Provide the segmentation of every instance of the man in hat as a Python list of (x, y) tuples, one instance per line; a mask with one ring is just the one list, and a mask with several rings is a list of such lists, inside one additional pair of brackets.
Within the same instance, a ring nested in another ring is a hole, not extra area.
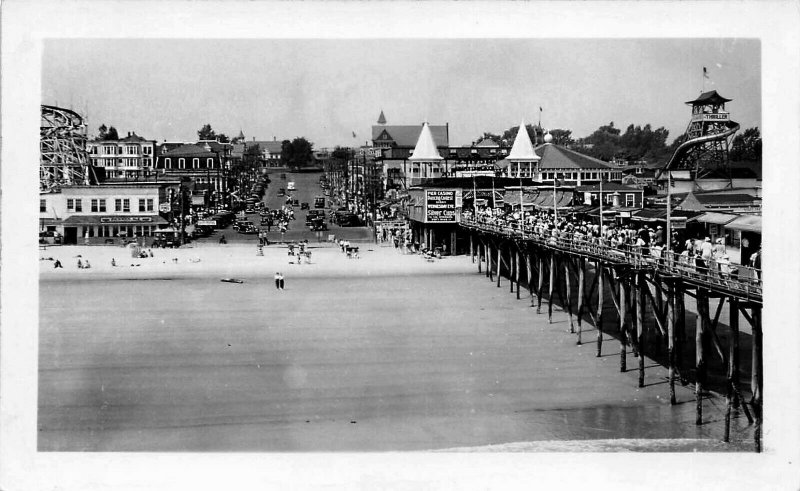
[(712, 253), (713, 249), (710, 238), (707, 236), (701, 245), (700, 250), (700, 255), (697, 260), (697, 266), (698, 270), (707, 270), (709, 263), (712, 258)]

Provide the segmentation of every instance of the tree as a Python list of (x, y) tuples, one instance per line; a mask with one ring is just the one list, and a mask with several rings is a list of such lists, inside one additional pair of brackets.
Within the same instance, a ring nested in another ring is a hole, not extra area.
[(494, 134), (490, 132), (484, 132), (482, 136), (477, 139), (476, 142), (478, 142), (482, 140), (488, 139), (494, 142), (495, 143), (500, 144), (502, 139), (501, 136)]
[(221, 134), (216, 135), (216, 140), (220, 143), (230, 143), (231, 141), (229, 137), (223, 133), (219, 133)]
[(303, 137), (298, 137), (291, 141), (287, 140), (282, 141), (281, 161), (284, 166), (302, 168), (307, 167), (312, 163), (313, 151), (313, 144)]
[(761, 160), (762, 144), (759, 128), (757, 127), (747, 128), (743, 133), (736, 136), (733, 140), (729, 154), (730, 160), (734, 161), (757, 160)]
[(210, 124), (207, 123), (197, 132), (199, 140), (216, 140), (216, 134), (212, 128)]
[(98, 134), (97, 138), (100, 140), (105, 140), (107, 135), (108, 129), (105, 124), (101, 124), (101, 125), (98, 129)]
[(567, 146), (575, 143), (571, 136), (571, 130), (559, 129), (554, 129), (549, 131), (552, 137), (552, 141), (551, 143), (563, 146)]
[[(541, 139), (540, 136), (543, 136), (542, 128), (537, 125), (533, 125), (527, 124), (526, 128), (529, 137), (532, 143), (535, 145), (539, 143)], [(515, 126), (506, 130), (505, 130), (502, 136), (502, 140), (506, 141), (508, 145), (512, 146), (519, 131), (519, 126)]]
[(110, 126), (106, 135), (104, 139), (105, 140), (119, 140), (119, 139), (118, 133), (115, 127), (111, 126)]

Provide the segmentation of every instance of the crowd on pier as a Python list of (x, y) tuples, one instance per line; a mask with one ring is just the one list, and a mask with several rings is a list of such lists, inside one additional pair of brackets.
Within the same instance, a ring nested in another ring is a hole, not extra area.
[[(693, 268), (700, 272), (714, 272), (725, 278), (738, 273), (738, 265), (732, 265), (723, 238), (717, 238), (712, 244), (711, 237), (689, 237), (676, 230), (672, 231), (667, 252), (667, 232), (661, 224), (654, 227), (648, 225), (620, 224), (610, 221), (601, 224), (580, 218), (575, 214), (557, 214), (550, 210), (502, 212), (488, 207), (475, 211), (470, 209), (462, 212), (462, 220), (475, 222), (512, 232), (521, 233), (528, 237), (537, 238), (551, 245), (560, 245), (572, 247), (603, 249), (607, 252), (632, 253), (647, 260), (662, 261), (670, 256), (678, 264)], [(742, 258), (743, 265), (755, 270), (753, 275), (760, 279), (761, 250), (749, 258)]]

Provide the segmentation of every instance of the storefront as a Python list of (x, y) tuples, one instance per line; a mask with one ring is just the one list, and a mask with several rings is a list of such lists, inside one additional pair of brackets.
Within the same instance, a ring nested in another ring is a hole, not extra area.
[(121, 240), (139, 237), (152, 237), (155, 230), (166, 225), (167, 221), (158, 215), (130, 216), (98, 216), (74, 215), (62, 221), (64, 244), (114, 244)]

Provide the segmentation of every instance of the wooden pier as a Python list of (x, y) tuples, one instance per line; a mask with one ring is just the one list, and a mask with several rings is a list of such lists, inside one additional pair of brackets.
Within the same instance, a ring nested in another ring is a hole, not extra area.
[[(461, 225), (468, 233), (472, 261), (500, 288), (502, 276), (508, 279), (510, 291), (520, 300), (522, 287), (528, 290), (529, 299), (537, 314), (542, 314), (542, 302), (546, 299), (548, 319), (550, 323), (556, 297), (569, 318), (569, 333), (576, 335), (576, 344), (585, 344), (584, 322), (590, 321), (595, 331), (596, 356), (602, 356), (604, 343), (612, 342), (615, 334), (620, 348), (620, 372), (628, 371), (628, 347), (638, 360), (638, 387), (645, 387), (645, 355), (662, 362), (667, 367), (668, 393), (671, 404), (676, 405), (675, 383), (687, 385), (692, 377), (695, 385), (696, 425), (703, 424), (703, 400), (714, 377), (724, 385), (726, 403), (724, 441), (729, 442), (732, 410), (741, 408), (750, 424), (754, 424), (754, 449), (760, 453), (763, 397), (763, 353), (761, 317), (763, 288), (761, 272), (752, 268), (741, 268), (735, 273), (722, 273), (714, 268), (699, 268), (674, 253), (654, 257), (636, 248), (618, 249), (588, 241), (538, 235), (529, 230), (461, 218)], [(740, 384), (740, 374), (747, 371), (740, 363), (739, 314), (750, 324), (752, 332), (752, 352), (749, 366), (751, 398), (745, 402)], [(696, 312), (693, 347), (687, 336), (687, 315), (685, 305), (687, 295), (695, 302)], [(727, 302), (730, 324), (727, 338), (722, 337), (717, 330), (720, 316)], [(694, 350), (694, 365), (688, 358)]]

